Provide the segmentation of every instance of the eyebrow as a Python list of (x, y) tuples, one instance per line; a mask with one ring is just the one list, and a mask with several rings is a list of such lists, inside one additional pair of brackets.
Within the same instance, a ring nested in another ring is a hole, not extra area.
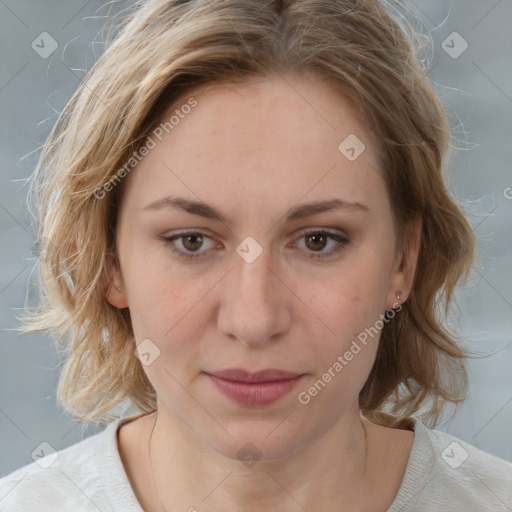
[[(203, 202), (179, 197), (168, 196), (155, 201), (145, 206), (142, 210), (158, 210), (165, 207), (179, 208), (191, 214), (197, 215), (205, 218), (217, 220), (223, 223), (227, 222), (226, 217), (213, 207)], [(345, 209), (363, 212), (370, 212), (369, 207), (358, 202), (351, 202), (339, 199), (332, 199), (313, 202), (296, 206), (292, 208), (286, 213), (285, 220), (288, 222), (312, 215), (338, 209)]]

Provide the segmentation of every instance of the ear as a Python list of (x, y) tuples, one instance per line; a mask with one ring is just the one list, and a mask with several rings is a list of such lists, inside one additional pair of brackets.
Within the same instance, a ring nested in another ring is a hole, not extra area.
[(106, 284), (106, 297), (109, 303), (115, 307), (120, 309), (129, 307), (125, 291), (124, 284), (118, 261), (117, 255), (113, 253), (108, 253), (106, 259), (106, 265), (108, 280)]
[[(408, 221), (404, 233), (403, 246), (398, 248), (391, 276), (386, 307), (390, 309), (402, 303), (409, 297), (412, 287), (421, 245), (422, 225), (422, 217), (417, 217)], [(400, 299), (397, 298), (397, 292), (400, 296)]]

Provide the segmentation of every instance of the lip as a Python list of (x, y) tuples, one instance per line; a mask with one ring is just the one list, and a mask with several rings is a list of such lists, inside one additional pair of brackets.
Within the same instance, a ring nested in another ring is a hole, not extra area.
[(277, 369), (267, 369), (252, 373), (246, 370), (235, 368), (206, 374), (214, 384), (220, 392), (233, 401), (237, 403), (251, 407), (263, 406), (268, 405), (278, 400), (288, 394), (298, 383), (304, 374), (295, 373)]
[(253, 383), (268, 382), (290, 380), (300, 376), (301, 374), (273, 368), (261, 370), (253, 373), (241, 368), (235, 368), (212, 372), (208, 372), (208, 374), (225, 380), (247, 383)]

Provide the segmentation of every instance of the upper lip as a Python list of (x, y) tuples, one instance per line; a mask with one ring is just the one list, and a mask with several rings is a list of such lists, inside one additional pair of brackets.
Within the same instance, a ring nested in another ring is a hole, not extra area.
[(227, 380), (238, 382), (255, 383), (290, 380), (300, 376), (303, 374), (277, 369), (266, 369), (252, 373), (246, 370), (238, 368), (234, 368), (213, 372), (208, 372), (210, 375)]

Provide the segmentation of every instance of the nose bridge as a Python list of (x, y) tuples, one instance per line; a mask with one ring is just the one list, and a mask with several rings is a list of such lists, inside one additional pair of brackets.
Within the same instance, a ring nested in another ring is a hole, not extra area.
[(242, 295), (239, 298), (250, 302), (254, 300), (258, 307), (268, 303), (270, 291), (274, 286), (273, 280), (275, 279), (274, 275), (270, 268), (271, 262), (270, 251), (266, 251), (255, 258), (255, 261), (248, 261), (240, 257), (240, 261), (236, 265), (235, 277), (238, 282), (237, 290)]
[(228, 293), (223, 294), (219, 322), (219, 328), (227, 335), (233, 336), (249, 344), (263, 342), (287, 329), (290, 316), (288, 309), (287, 299), (283, 291), (283, 286), (274, 274), (278, 271), (273, 268), (272, 257), (270, 249), (265, 249), (253, 239), (245, 239), (237, 248), (233, 268), (230, 274), (230, 284)]
[(240, 288), (248, 288), (248, 295), (254, 294), (259, 295), (264, 299), (268, 291), (269, 287), (273, 287), (273, 274), (270, 268), (273, 263), (271, 249), (268, 244), (264, 246), (263, 235), (256, 238), (249, 236), (243, 239), (236, 248), (234, 276), (238, 283)]

